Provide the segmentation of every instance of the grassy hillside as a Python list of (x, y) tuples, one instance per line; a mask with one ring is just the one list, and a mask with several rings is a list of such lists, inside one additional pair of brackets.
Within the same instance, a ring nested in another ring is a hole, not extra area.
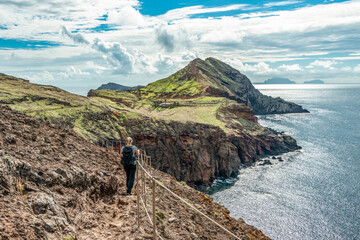
[[(217, 126), (229, 133), (245, 131), (252, 133), (257, 134), (262, 132), (262, 127), (255, 123), (255, 118), (252, 118), (252, 113), (243, 107), (235, 107), (243, 105), (237, 101), (243, 97), (235, 96), (230, 88), (241, 87), (241, 85), (222, 72), (231, 73), (233, 69), (220, 61), (213, 58), (209, 58), (204, 61), (200, 59), (195, 59), (182, 69), (168, 77), (149, 84), (142, 88), (132, 91), (91, 90), (88, 95), (94, 99), (105, 98), (115, 103), (125, 105), (128, 111), (154, 118), (170, 121), (191, 122), (202, 123)], [(227, 108), (238, 109), (238, 112), (230, 111), (226, 111)], [(245, 111), (245, 115), (238, 114), (239, 111)]]
[[(179, 72), (177, 81), (174, 77), (173, 85), (169, 84), (163, 87), (162, 83), (166, 80), (159, 80), (143, 89), (132, 91), (98, 90), (92, 90), (89, 94), (90, 98), (73, 94), (52, 86), (33, 84), (27, 81), (2, 74), (0, 76), (0, 103), (8, 104), (14, 109), (63, 127), (72, 128), (78, 134), (84, 138), (94, 142), (104, 139), (123, 139), (131, 130), (126, 127), (126, 122), (146, 118), (154, 121), (158, 120), (202, 123), (220, 127), (228, 133), (237, 133), (233, 128), (236, 122), (238, 130), (252, 132), (256, 134), (262, 132), (262, 128), (258, 124), (223, 110), (239, 103), (222, 97), (205, 96), (200, 94), (205, 86), (195, 81), (181, 80), (187, 74)], [(163, 94), (170, 88), (175, 85), (180, 85), (179, 91), (169, 96)], [(192, 93), (184, 98), (184, 93)], [(181, 86), (180, 80), (187, 83)], [(192, 83), (194, 87), (189, 87)]]
[(230, 91), (222, 86), (218, 81), (228, 82), (232, 81), (217, 71), (218, 70), (208, 63), (208, 59), (204, 61), (200, 59), (196, 59), (191, 62), (184, 68), (175, 73), (168, 77), (149, 84), (146, 87), (139, 89), (142, 95), (146, 95), (149, 99), (162, 98), (191, 98), (199, 96), (208, 95), (214, 95), (207, 93), (208, 88), (220, 89), (222, 91), (228, 92), (230, 95)]
[[(104, 90), (92, 90), (90, 95), (92, 99), (107, 99), (117, 104), (125, 106), (126, 110), (141, 116), (145, 116), (156, 119), (160, 119), (168, 121), (191, 122), (207, 124), (219, 127), (226, 132), (235, 134), (246, 131), (250, 134), (261, 134), (264, 130), (260, 125), (256, 123), (256, 119), (250, 109), (243, 105), (224, 97), (198, 96), (183, 98), (183, 96), (174, 94), (171, 98), (163, 96), (151, 97), (143, 92), (147, 90), (127, 92)], [(238, 109), (235, 111), (229, 111), (229, 109)]]
[(121, 133), (125, 133), (125, 128), (120, 124), (126, 117), (119, 114), (113, 114), (114, 104), (112, 101), (101, 98), (89, 98), (73, 94), (52, 86), (48, 86), (29, 83), (28, 81), (1, 74), (0, 77), (0, 103), (9, 104), (11, 108), (25, 113), (31, 116), (48, 121), (57, 125), (74, 129), (76, 133), (88, 140), (96, 141), (102, 138), (119, 138)]

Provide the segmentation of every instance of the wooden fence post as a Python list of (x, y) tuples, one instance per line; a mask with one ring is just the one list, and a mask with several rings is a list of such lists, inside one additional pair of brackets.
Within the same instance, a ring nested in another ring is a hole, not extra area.
[[(144, 185), (144, 196), (145, 208), (147, 204), (146, 189), (146, 175), (147, 175), (144, 170), (143, 187)], [(145, 164), (146, 160), (146, 156), (144, 156), (143, 161), (143, 166), (145, 170), (146, 168), (146, 162)]]
[(139, 169), (139, 165), (137, 161), (136, 164), (137, 166), (136, 171), (136, 175), (137, 183), (136, 181), (137, 187), (137, 214), (138, 230), (140, 227), (140, 198), (139, 193), (140, 195), (139, 190), (139, 175), (138, 173)]
[(153, 206), (152, 210), (152, 214), (153, 228), (153, 239), (156, 240), (156, 221), (155, 210), (156, 212), (155, 203), (155, 181), (153, 178), (152, 183), (152, 206)]
[[(145, 172), (144, 174), (144, 170), (142, 167), (141, 172), (141, 185), (142, 191), (142, 195), (143, 197), (145, 193), (144, 182), (144, 178)], [(142, 156), (142, 160), (141, 162), (143, 168), (144, 163), (143, 165), (144, 156)]]
[(152, 168), (151, 161), (151, 155), (149, 158), (149, 167), (151, 168), (149, 168), (151, 175), (152, 173), (151, 166)]

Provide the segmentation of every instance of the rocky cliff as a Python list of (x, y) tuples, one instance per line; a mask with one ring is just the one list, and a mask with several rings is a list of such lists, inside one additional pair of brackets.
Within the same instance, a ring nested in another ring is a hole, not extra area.
[(209, 65), (210, 65), (217, 70), (217, 75), (225, 77), (220, 79), (226, 79), (226, 81), (222, 80), (221, 84), (229, 89), (239, 103), (243, 103), (250, 107), (254, 110), (254, 114), (275, 114), (290, 113), (294, 113), (309, 112), (301, 107), (301, 106), (291, 102), (288, 102), (280, 98), (275, 98), (261, 94), (259, 90), (255, 89), (250, 80), (246, 76), (242, 74), (237, 70), (226, 64), (216, 59), (212, 58), (209, 58), (204, 61)]
[[(0, 233), (1, 239), (66, 239), (70, 240), (79, 239), (149, 239), (153, 236), (145, 212), (141, 211), (141, 229), (136, 226), (136, 196), (124, 196), (125, 190), (124, 184), (125, 178), (123, 168), (118, 162), (119, 156), (114, 152), (97, 146), (76, 135), (73, 131), (51, 125), (47, 122), (41, 121), (12, 110), (8, 107), (0, 104)], [(161, 188), (157, 188), (156, 202), (157, 228), (163, 239), (230, 239), (227, 234), (190, 209), (180, 203), (168, 193)], [(242, 219), (236, 220), (230, 217), (227, 209), (213, 202), (211, 198), (189, 187), (185, 184), (177, 182), (173, 177), (154, 169), (152, 171), (162, 183), (234, 233), (243, 239), (268, 239), (261, 231), (244, 223)]]
[(211, 185), (214, 179), (221, 177), (233, 177), (237, 175), (241, 165), (248, 165), (253, 163), (260, 157), (266, 155), (274, 155), (295, 150), (300, 148), (294, 139), (289, 136), (278, 133), (270, 129), (266, 129), (266, 133), (257, 135), (253, 135), (243, 132), (236, 134), (228, 134), (219, 127), (204, 124), (194, 123), (181, 123), (173, 121), (168, 122), (162, 121), (156, 121), (145, 117), (137, 120), (130, 121), (125, 124), (136, 141), (136, 145), (144, 150), (154, 158), (153, 166), (176, 177), (177, 180), (186, 181), (189, 185), (200, 184)]

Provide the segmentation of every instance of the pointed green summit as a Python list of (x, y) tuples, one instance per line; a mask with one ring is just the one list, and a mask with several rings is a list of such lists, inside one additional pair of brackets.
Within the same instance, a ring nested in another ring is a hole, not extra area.
[(255, 88), (247, 77), (229, 65), (215, 58), (208, 58), (204, 60), (197, 58), (192, 61), (185, 67), (172, 75), (168, 77), (149, 84), (145, 87), (140, 89), (141, 93), (147, 95), (150, 99), (183, 98), (191, 98), (203, 96), (222, 97), (232, 100), (250, 107), (253, 109), (255, 114), (293, 113), (306, 112), (302, 107), (296, 104), (288, 102), (280, 98), (274, 98), (263, 95)]

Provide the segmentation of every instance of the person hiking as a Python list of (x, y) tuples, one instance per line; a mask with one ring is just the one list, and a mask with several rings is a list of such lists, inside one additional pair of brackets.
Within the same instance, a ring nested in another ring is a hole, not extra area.
[(136, 159), (140, 154), (140, 153), (136, 146), (132, 145), (133, 141), (131, 137), (127, 137), (126, 141), (126, 145), (121, 148), (120, 157), (121, 155), (121, 162), (123, 166), (126, 173), (126, 179), (127, 195), (130, 195), (133, 187), (136, 169)]

